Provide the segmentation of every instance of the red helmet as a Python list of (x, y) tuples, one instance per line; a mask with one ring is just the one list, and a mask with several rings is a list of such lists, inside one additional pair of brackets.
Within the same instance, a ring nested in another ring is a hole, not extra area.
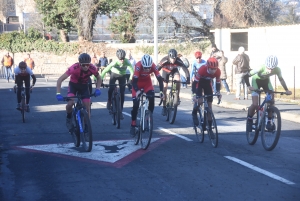
[(212, 57), (207, 60), (207, 64), (208, 68), (213, 68), (214, 69), (218, 68), (218, 62), (216, 58)]
[(195, 53), (195, 57), (196, 59), (200, 57), (201, 60), (202, 57), (202, 53), (200, 51), (196, 51)]

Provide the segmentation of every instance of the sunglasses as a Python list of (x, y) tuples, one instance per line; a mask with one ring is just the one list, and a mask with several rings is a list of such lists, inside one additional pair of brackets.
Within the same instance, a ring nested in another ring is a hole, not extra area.
[(197, 57), (196, 59), (201, 59), (201, 57)]
[(126, 58), (120, 58), (122, 59), (118, 59), (121, 61), (122, 61)]
[(89, 67), (90, 64), (86, 63), (87, 64), (81, 64), (83, 63), (79, 64), (83, 67)]

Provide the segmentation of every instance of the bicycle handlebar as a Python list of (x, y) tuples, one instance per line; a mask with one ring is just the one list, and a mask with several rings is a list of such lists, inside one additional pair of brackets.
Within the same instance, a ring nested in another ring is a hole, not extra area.
[(111, 86), (125, 86), (130, 84), (128, 83), (122, 85), (118, 84), (104, 84), (100, 85), (104, 88), (105, 86), (107, 88)]
[[(149, 95), (145, 95), (144, 92), (144, 90), (143, 89), (139, 90), (142, 92), (138, 95), (138, 101), (142, 95), (146, 97), (153, 97), (153, 96)], [(160, 106), (162, 104), (163, 100), (162, 98), (160, 102), (159, 105)], [(162, 97), (154, 95), (154, 97), (155, 98), (160, 98)]]
[[(63, 97), (63, 101), (68, 101), (73, 98), (75, 98), (82, 99), (82, 95), (77, 95), (77, 96)], [(90, 97), (95, 96), (96, 98), (95, 93), (93, 93), (88, 96)]]
[[(288, 95), (287, 92), (278, 92), (269, 90), (269, 91), (265, 92), (267, 93), (270, 93), (284, 95)], [(257, 89), (255, 90), (251, 90), (253, 91), (260, 94), (266, 91), (262, 90), (264, 89)]]

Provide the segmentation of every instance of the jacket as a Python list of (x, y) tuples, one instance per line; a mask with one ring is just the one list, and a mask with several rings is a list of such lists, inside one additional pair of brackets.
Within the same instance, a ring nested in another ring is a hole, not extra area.
[(221, 70), (221, 74), (220, 79), (223, 80), (223, 79), (227, 79), (226, 66), (226, 62), (227, 64), (228, 58), (223, 56), (222, 56), (219, 62), (219, 69)]
[(238, 74), (244, 73), (249, 71), (250, 69), (250, 65), (249, 67), (250, 60), (248, 55), (244, 53), (240, 54), (238, 54), (233, 61), (233, 65), (237, 66), (235, 68), (235, 73)]

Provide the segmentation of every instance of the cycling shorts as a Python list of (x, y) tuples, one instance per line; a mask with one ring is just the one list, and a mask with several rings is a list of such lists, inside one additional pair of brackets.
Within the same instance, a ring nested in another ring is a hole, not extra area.
[(74, 96), (78, 93), (82, 95), (82, 98), (83, 102), (90, 102), (90, 96), (89, 98), (90, 93), (89, 90), (89, 86), (88, 84), (84, 84), (78, 83), (69, 82), (68, 93), (68, 97)]

